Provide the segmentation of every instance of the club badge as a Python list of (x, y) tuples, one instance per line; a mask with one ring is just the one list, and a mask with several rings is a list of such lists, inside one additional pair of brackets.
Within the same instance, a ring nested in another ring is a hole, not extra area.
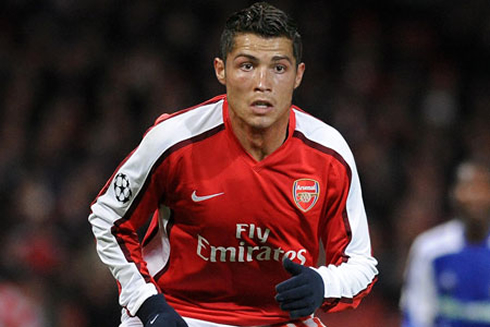
[(294, 182), (293, 187), (293, 197), (296, 204), (298, 208), (304, 212), (306, 212), (313, 208), (317, 202), (319, 198), (320, 190), (319, 184), (316, 180), (310, 179), (299, 179)]

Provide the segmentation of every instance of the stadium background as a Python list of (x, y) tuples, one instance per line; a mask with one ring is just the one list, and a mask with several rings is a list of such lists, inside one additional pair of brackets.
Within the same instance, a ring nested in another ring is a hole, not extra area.
[[(212, 60), (217, 51), (220, 32), (226, 15), (252, 2), (216, 0), (201, 1), (33, 0), (4, 0), (0, 5), (0, 312), (0, 326), (60, 326), (81, 327), (114, 326), (119, 314), (116, 284), (95, 255), (94, 242), (87, 220), (90, 203), (120, 161), (139, 141), (144, 132), (159, 114), (187, 107), (225, 91), (213, 75)], [(293, 15), (298, 22), (304, 41), (304, 58), (307, 68), (303, 84), (295, 95), (295, 103), (339, 129), (353, 148), (361, 177), (371, 229), (375, 256), (379, 259), (380, 280), (358, 310), (326, 316), (328, 326), (397, 326), (399, 319), (398, 298), (408, 246), (418, 233), (448, 218), (447, 188), (453, 167), (465, 155), (475, 155), (490, 159), (490, 64), (490, 2), (483, 0), (461, 1), (423, 0), (363, 1), (291, 1), (270, 1)]]

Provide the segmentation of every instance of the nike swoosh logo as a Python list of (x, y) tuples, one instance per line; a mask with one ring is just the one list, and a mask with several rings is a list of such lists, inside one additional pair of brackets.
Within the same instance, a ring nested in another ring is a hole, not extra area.
[(156, 320), (159, 316), (159, 314), (158, 314), (154, 316), (149, 322), (150, 325), (153, 325)]
[(224, 193), (225, 192), (220, 193), (212, 194), (211, 195), (199, 196), (196, 194), (196, 190), (195, 189), (191, 196), (192, 200), (195, 202), (199, 202), (211, 199), (212, 198), (223, 195)]

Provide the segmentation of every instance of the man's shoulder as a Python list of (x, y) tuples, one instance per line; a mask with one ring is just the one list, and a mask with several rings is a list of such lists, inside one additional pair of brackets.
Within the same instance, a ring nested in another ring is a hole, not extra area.
[(417, 236), (414, 242), (412, 251), (420, 255), (425, 256), (435, 257), (457, 251), (464, 245), (464, 227), (461, 221), (454, 219), (431, 228)]
[(351, 164), (353, 164), (354, 160), (349, 145), (343, 136), (336, 128), (329, 124), (304, 111), (294, 105), (293, 110), (295, 114), (296, 124), (295, 132), (296, 136), (314, 144), (319, 147), (333, 151), (341, 156)]
[(213, 135), (221, 130), (224, 125), (222, 111), (223, 97), (216, 97), (198, 105), (169, 114), (163, 114), (156, 120), (154, 125), (146, 132), (140, 145), (142, 147), (150, 149), (158, 153), (178, 144), (189, 144), (207, 137)]
[(298, 107), (293, 105), (292, 109), (295, 113), (297, 125), (297, 129), (310, 133), (316, 130), (320, 129), (331, 133), (340, 134), (333, 126), (325, 122), (304, 110)]
[(214, 110), (215, 111), (221, 109), (223, 103), (226, 96), (224, 95), (219, 95), (193, 106), (183, 109), (181, 109), (172, 113), (164, 113), (159, 116), (155, 121), (155, 126), (169, 119), (178, 117), (180, 119), (189, 119), (196, 115), (202, 115), (206, 111), (210, 111)]
[(454, 219), (440, 224), (433, 227), (427, 230), (420, 234), (417, 238), (421, 242), (445, 242), (449, 239), (452, 239), (457, 236), (461, 234), (464, 228), (463, 224), (460, 220)]

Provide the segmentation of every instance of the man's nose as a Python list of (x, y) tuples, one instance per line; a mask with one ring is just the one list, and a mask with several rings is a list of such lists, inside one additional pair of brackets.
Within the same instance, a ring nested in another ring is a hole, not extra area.
[(266, 67), (263, 67), (257, 70), (256, 79), (256, 83), (255, 90), (258, 91), (264, 92), (271, 91), (271, 78), (270, 73)]

